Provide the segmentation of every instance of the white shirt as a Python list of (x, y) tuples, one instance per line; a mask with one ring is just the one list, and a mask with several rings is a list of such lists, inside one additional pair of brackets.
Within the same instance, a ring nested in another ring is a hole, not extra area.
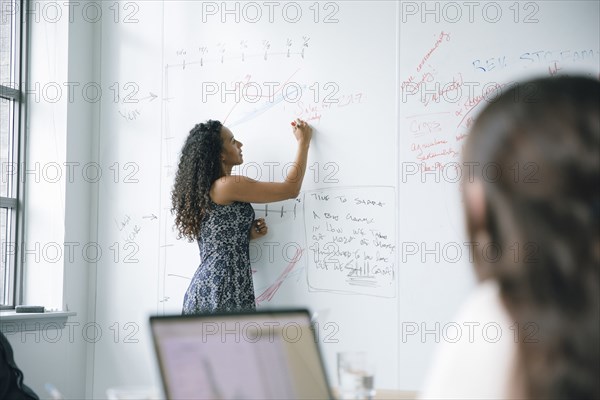
[(455, 321), (461, 328), (461, 337), (447, 339), (438, 346), (429, 375), (425, 382), (421, 398), (426, 399), (506, 399), (510, 397), (512, 376), (514, 369), (519, 331), (509, 317), (501, 301), (498, 284), (494, 281), (490, 280), (480, 283), (462, 307)]

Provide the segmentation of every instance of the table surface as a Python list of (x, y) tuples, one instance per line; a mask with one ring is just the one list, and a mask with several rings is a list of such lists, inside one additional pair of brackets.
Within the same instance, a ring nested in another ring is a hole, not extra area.
[[(375, 400), (410, 400), (417, 399), (418, 393), (413, 391), (405, 391), (393, 389), (376, 389), (376, 393), (374, 399)], [(332, 392), (334, 398), (338, 398), (337, 388), (333, 387)]]
[(409, 391), (405, 391), (386, 389), (377, 389), (375, 397), (375, 400), (402, 400), (417, 399), (418, 392)]

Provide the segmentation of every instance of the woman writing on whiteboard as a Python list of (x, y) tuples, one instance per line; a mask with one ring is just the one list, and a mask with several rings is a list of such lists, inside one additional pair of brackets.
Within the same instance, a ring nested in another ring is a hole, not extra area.
[[(600, 228), (600, 82), (587, 78), (563, 77), (535, 80), (518, 85), (503, 93), (486, 107), (477, 118), (465, 145), (464, 159), (473, 169), (463, 176), (463, 191), (468, 231), (473, 246), (475, 267), (480, 283), (455, 321), (457, 326), (472, 326), (473, 331), (458, 337), (450, 337), (441, 349), (423, 394), (424, 398), (441, 398), (600, 399)], [(483, 251), (486, 247), (495, 249), (492, 253)]]
[(300, 191), (306, 167), (308, 151), (313, 129), (304, 121), (299, 119), (291, 123), (298, 147), (295, 159), (283, 182), (263, 182), (232, 174), (233, 167), (242, 164), (242, 143), (234, 138), (233, 132), (218, 121), (211, 120), (196, 125), (190, 132), (182, 149), (172, 194), (172, 211), (175, 215), (175, 224), (179, 232), (179, 238), (184, 237), (191, 241), (197, 240), (200, 250), (201, 263), (194, 275), (184, 297), (183, 314), (238, 310), (255, 310), (255, 299), (249, 257), (249, 240), (267, 235), (268, 229), (264, 219), (254, 219), (254, 211), (250, 203), (267, 203), (296, 198)]

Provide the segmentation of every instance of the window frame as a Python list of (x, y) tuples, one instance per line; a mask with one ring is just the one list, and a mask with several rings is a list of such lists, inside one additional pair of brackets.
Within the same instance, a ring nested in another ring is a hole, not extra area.
[[(28, 18), (30, 13), (26, 11), (30, 4), (29, 0), (13, 0), (17, 7), (13, 22), (19, 26), (14, 31), (15, 38), (11, 42), (16, 44), (14, 51), (11, 55), (11, 87), (2, 85), (6, 82), (0, 82), (0, 101), (12, 101), (12, 121), (8, 123), (12, 128), (12, 148), (8, 151), (12, 151), (12, 162), (16, 167), (16, 173), (11, 177), (10, 197), (0, 197), (0, 207), (2, 211), (7, 210), (7, 237), (8, 243), (12, 244), (14, 250), (11, 255), (6, 255), (6, 270), (4, 276), (0, 277), (5, 285), (5, 297), (0, 299), (0, 310), (14, 309), (16, 305), (21, 304), (23, 299), (23, 266), (22, 248), (20, 244), (24, 243), (24, 224), (25, 184), (22, 167), (26, 165), (27, 113), (27, 97), (24, 90), (27, 86), (29, 74), (29, 30), (30, 24)], [(7, 249), (3, 248), (1, 252), (5, 253)]]

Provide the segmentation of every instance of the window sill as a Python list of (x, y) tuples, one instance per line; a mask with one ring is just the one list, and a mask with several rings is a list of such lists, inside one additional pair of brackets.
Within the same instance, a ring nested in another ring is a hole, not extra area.
[(33, 331), (47, 329), (63, 329), (69, 317), (76, 316), (76, 312), (64, 311), (53, 311), (41, 313), (17, 313), (13, 310), (7, 311), (0, 311), (0, 330), (4, 333), (12, 333), (26, 331)]

